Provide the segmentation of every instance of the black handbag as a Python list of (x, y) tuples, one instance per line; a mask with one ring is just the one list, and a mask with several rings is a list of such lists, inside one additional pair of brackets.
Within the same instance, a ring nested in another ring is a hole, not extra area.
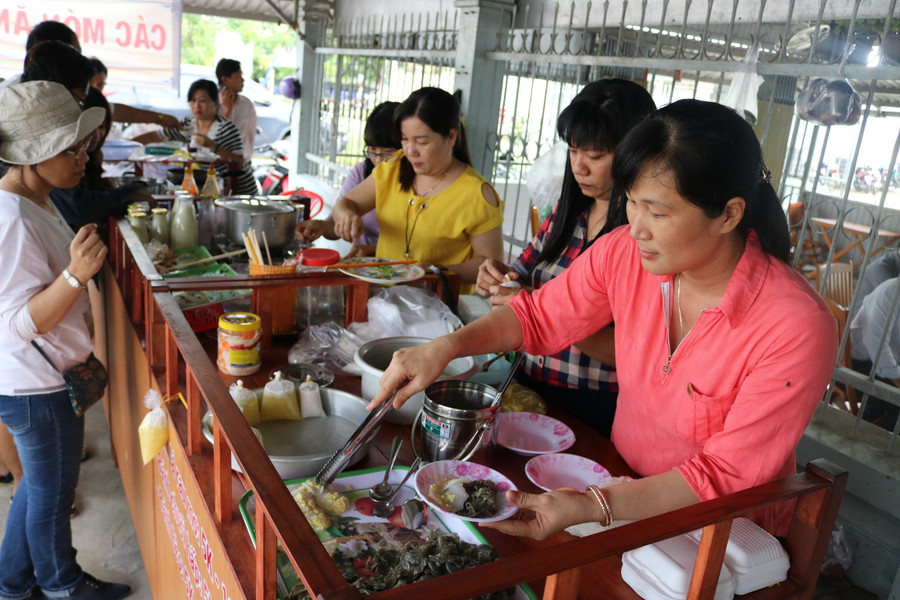
[(69, 395), (72, 407), (77, 416), (81, 416), (102, 397), (108, 381), (108, 373), (103, 364), (91, 353), (85, 362), (75, 365), (64, 372), (60, 372), (56, 366), (36, 343), (32, 340), (32, 344), (50, 365), (55, 370), (62, 375)]

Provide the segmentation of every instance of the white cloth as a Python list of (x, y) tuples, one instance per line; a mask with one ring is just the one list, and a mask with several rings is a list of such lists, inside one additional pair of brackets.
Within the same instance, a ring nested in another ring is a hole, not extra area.
[(894, 295), (900, 285), (900, 278), (894, 278), (883, 282), (863, 299), (850, 327), (851, 353), (854, 359), (873, 362), (878, 353), (882, 333), (885, 328), (889, 328), (885, 344), (876, 364), (876, 374), (880, 377), (888, 379), (900, 379), (900, 320), (896, 311), (891, 310)]
[(220, 101), (218, 111), (221, 116), (224, 116), (233, 122), (240, 132), (245, 160), (250, 161), (254, 150), (257, 122), (257, 115), (253, 103), (249, 99), (242, 95), (238, 94), (235, 101), (230, 115), (225, 115), (225, 106)]
[(60, 323), (48, 332), (40, 335), (28, 308), (29, 299), (50, 285), (69, 264), (69, 245), (75, 235), (54, 207), (52, 215), (27, 198), (0, 190), (0, 245), (3, 249), (3, 259), (0, 263), (0, 395), (28, 395), (65, 389), (62, 377), (51, 367), (30, 343), (35, 339), (60, 372), (87, 359), (93, 347), (92, 336), (93, 325), (88, 294), (82, 293)]

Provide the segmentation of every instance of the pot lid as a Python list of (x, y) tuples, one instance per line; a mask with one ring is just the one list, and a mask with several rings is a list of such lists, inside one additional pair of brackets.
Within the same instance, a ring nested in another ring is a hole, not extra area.
[(216, 204), (227, 209), (255, 214), (283, 214), (296, 212), (296, 207), (285, 201), (277, 201), (259, 197), (249, 196), (231, 196), (215, 200)]

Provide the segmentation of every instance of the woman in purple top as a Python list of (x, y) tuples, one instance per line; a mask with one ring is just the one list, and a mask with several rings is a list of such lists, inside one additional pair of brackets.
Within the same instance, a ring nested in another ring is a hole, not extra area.
[[(365, 159), (354, 165), (340, 190), (338, 197), (342, 197), (369, 176), (377, 165), (392, 155), (399, 149), (393, 138), (393, 113), (399, 103), (389, 101), (380, 104), (374, 108), (367, 119), (364, 134), (366, 148), (364, 152)], [(374, 209), (362, 216), (365, 231), (354, 243), (346, 257), (374, 256), (379, 234), (379, 227)], [(338, 239), (333, 230), (334, 224), (330, 216), (323, 220), (310, 220), (298, 223), (296, 233), (298, 238), (311, 241), (323, 235), (328, 239)]]

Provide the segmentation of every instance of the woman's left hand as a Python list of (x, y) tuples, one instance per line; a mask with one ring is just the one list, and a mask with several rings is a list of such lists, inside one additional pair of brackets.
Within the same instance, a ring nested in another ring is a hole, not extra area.
[(196, 134), (196, 133), (191, 136), (191, 140), (194, 145), (203, 147), (211, 150), (216, 146), (216, 142), (207, 136), (203, 134)]
[(574, 489), (566, 487), (541, 494), (534, 494), (511, 490), (506, 492), (507, 501), (519, 508), (520, 512), (514, 517), (503, 521), (478, 523), (480, 527), (490, 528), (512, 535), (542, 540), (572, 525), (590, 521), (594, 518), (593, 511), (593, 500), (585, 494)]

